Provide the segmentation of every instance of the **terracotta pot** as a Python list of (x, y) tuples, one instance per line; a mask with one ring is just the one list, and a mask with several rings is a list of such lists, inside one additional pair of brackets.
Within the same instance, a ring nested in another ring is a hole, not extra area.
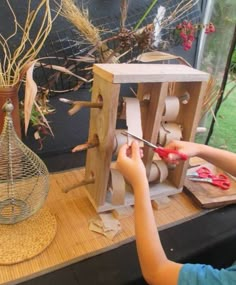
[(4, 122), (5, 114), (5, 113), (2, 108), (5, 103), (7, 99), (11, 99), (14, 109), (12, 113), (12, 117), (15, 130), (20, 139), (21, 137), (21, 124), (20, 120), (19, 103), (18, 93), (19, 87), (17, 86), (9, 86), (7, 87), (0, 87), (0, 134), (2, 131)]

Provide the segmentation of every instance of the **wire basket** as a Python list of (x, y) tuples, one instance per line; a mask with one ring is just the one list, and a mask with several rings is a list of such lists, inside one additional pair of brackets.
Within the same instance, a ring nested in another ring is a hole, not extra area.
[(8, 100), (3, 107), (6, 113), (2, 132), (0, 136), (0, 224), (13, 224), (23, 220), (29, 217), (38, 211), (43, 205), (48, 193), (49, 187), (49, 174), (46, 166), (40, 158), (25, 145), (22, 142), (17, 136), (14, 128), (11, 114), (13, 109), (12, 103)]

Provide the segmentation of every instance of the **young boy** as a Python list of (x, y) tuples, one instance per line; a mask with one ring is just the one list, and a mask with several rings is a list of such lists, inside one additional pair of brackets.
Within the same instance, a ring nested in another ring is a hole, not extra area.
[[(119, 170), (128, 182), (132, 185), (135, 198), (135, 209), (134, 213), (135, 219), (135, 223), (136, 243), (140, 265), (144, 277), (148, 284), (169, 285), (228, 285), (236, 284), (236, 265), (230, 267), (230, 268), (218, 270), (209, 265), (193, 264), (180, 264), (172, 261), (167, 258), (160, 241), (159, 235), (156, 226), (149, 194), (149, 187), (145, 168), (141, 158), (138, 142), (134, 141), (131, 146), (123, 145), (119, 152), (116, 164)], [(219, 167), (232, 175), (236, 176), (236, 154), (208, 146), (195, 143), (180, 141), (173, 141), (165, 147), (178, 150), (181, 153), (185, 154), (189, 157), (197, 156)], [(179, 160), (178, 156), (171, 154), (168, 159), (173, 163), (178, 164)]]

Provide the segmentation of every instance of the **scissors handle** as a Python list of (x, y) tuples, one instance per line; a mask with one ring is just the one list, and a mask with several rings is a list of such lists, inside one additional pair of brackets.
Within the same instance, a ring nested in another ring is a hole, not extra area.
[[(212, 182), (211, 183), (216, 186), (220, 187), (221, 189), (225, 190), (229, 189), (231, 184), (229, 179), (225, 176), (224, 178), (219, 178), (219, 176), (217, 177), (213, 177), (211, 178)], [(220, 175), (224, 176), (223, 174)]]
[(188, 158), (188, 156), (184, 154), (179, 152), (179, 151), (172, 149), (165, 148), (161, 147), (156, 147), (155, 149), (154, 147), (154, 152), (155, 152), (162, 158), (168, 158), (169, 153), (170, 154), (174, 154), (178, 156), (182, 160), (187, 160)]
[(214, 177), (214, 175), (211, 171), (211, 170), (206, 167), (203, 166), (201, 167), (196, 170), (197, 174), (197, 176), (198, 176), (202, 178), (210, 178)]

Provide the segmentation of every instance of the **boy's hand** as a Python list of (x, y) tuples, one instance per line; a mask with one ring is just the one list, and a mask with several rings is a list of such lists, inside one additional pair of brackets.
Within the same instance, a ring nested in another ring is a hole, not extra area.
[(116, 164), (117, 169), (120, 171), (125, 178), (132, 186), (142, 183), (146, 180), (147, 180), (146, 174), (146, 170), (141, 158), (142, 154), (142, 153), (137, 142), (138, 141), (133, 141), (130, 147), (126, 144), (121, 147), (118, 156)]
[[(165, 146), (165, 148), (177, 150), (177, 151), (186, 155), (190, 158), (190, 157), (197, 156), (199, 152), (199, 148), (200, 148), (199, 144), (198, 144), (191, 142), (183, 141), (173, 140)], [(174, 154), (169, 154), (167, 161), (168, 162), (172, 163), (177, 164), (180, 162), (180, 158), (178, 155)]]

